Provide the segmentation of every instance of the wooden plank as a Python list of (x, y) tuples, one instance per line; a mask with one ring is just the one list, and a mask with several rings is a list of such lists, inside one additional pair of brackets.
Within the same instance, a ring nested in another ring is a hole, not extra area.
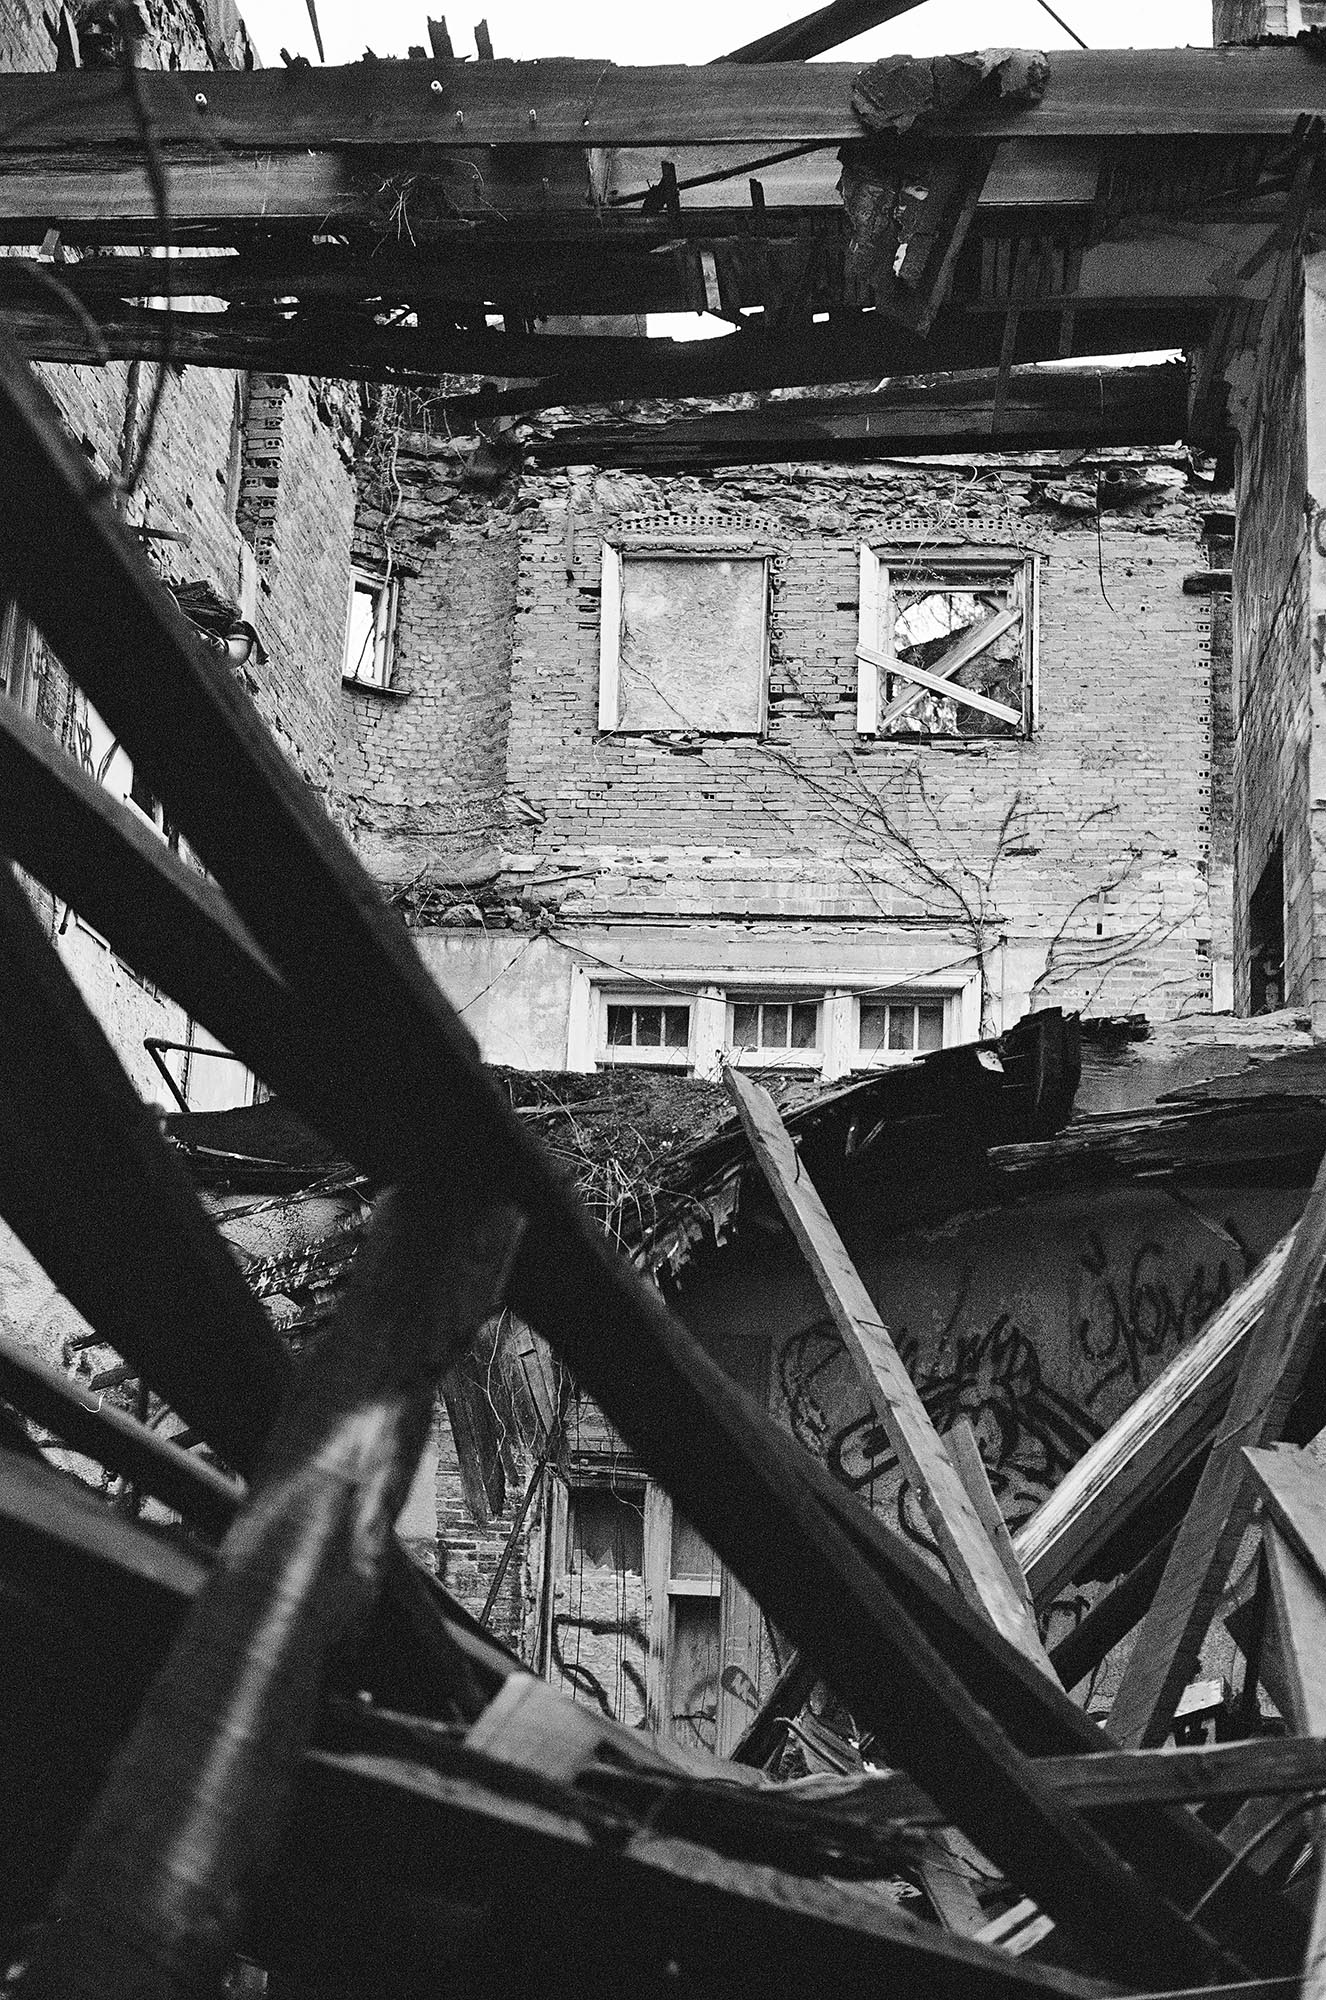
[[(370, 64), (210, 74), (200, 107), (194, 75), (144, 71), (142, 95), (160, 145), (219, 149), (408, 148), (419, 165), (435, 152), (484, 146), (585, 148), (734, 142), (839, 144), (865, 136), (851, 102), (859, 63), (626, 67), (595, 60), (552, 59), (535, 62)], [(1308, 52), (1288, 48), (1064, 51), (1052, 56), (1044, 95), (1038, 104), (996, 103), (928, 115), (921, 145), (979, 136), (994, 138), (1289, 137), (1301, 117), (1326, 114), (1326, 84)], [(138, 145), (138, 133), (128, 95), (95, 70), (0, 78), (0, 130), (26, 149)]]
[[(1294, 1725), (1319, 1742), (1326, 1736), (1326, 1601), (1319, 1569), (1301, 1562), (1289, 1538), (1277, 1526), (1268, 1524), (1265, 1531), (1266, 1556), (1279, 1641), (1291, 1688)], [(1326, 1826), (1326, 1813), (1319, 1809), (1313, 1816), (1317, 1836), (1318, 1869), (1301, 1990), (1305, 2000), (1319, 2000), (1326, 1989), (1326, 1879), (1320, 1859)], [(1313, 1542), (1317, 1542), (1317, 1522), (1313, 1521)], [(1300, 1518), (1297, 1533), (1303, 1532)]]
[(1111, 1712), (1110, 1731), (1126, 1746), (1164, 1741), (1179, 1698), (1196, 1665), (1199, 1649), (1251, 1512), (1251, 1490), (1241, 1449), (1276, 1438), (1292, 1403), (1320, 1333), (1326, 1286), (1326, 1165), (1322, 1165), (1294, 1234), (1292, 1246), (1265, 1306), (1262, 1320), (1242, 1359), (1239, 1375), (1156, 1598), (1139, 1630)]
[(1264, 1508), (1302, 1561), (1308, 1562), (1326, 1586), (1326, 1469), (1312, 1452), (1282, 1445), (1269, 1449), (1245, 1449), (1244, 1456), (1263, 1501)]
[(0, 1338), (0, 1397), (71, 1445), (171, 1508), (205, 1533), (223, 1534), (243, 1496), (243, 1487), (192, 1457), (59, 1370), (6, 1339)]
[(1034, 1617), (1034, 1608), (1026, 1580), (1013, 1545), (1011, 1534), (998, 1505), (969, 1419), (962, 1415), (943, 1436), (942, 1441), (962, 1480), (977, 1516), (986, 1532), (1012, 1585), (1025, 1605), (1029, 1616)]
[(1148, 1750), (1122, 1751), (1039, 1760), (1038, 1769), (1064, 1799), (1083, 1812), (1147, 1803), (1293, 1794), (1326, 1787), (1326, 1727), (1301, 1737), (1264, 1737), (1241, 1742)]
[(830, 0), (828, 4), (715, 60), (722, 63), (788, 62), (809, 60), (877, 26), (912, 10), (921, 0)]
[(814, 1275), (869, 1398), (898, 1455), (958, 1589), (1027, 1657), (1050, 1672), (1030, 1611), (1011, 1583), (887, 1331), (806, 1171), (768, 1092), (728, 1064), (723, 1075), (760, 1167)]
[(0, 866), (0, 1012), (7, 1029), (0, 1041), (0, 1088), (6, 1108), (0, 1154), (0, 1211), (81, 1314), (185, 1421), (241, 1472), (251, 1472), (260, 1444), (264, 1412), (275, 1411), (289, 1376), (288, 1360), (223, 1241), (203, 1212), (180, 1160), (167, 1148), (155, 1120), (138, 1098), (8, 868)]
[(864, 659), (881, 671), (886, 671), (918, 684), (922, 688), (942, 695), (998, 719), (1020, 726), (1023, 718), (1020, 712), (941, 676), (927, 671), (895, 655), (883, 654), (857, 646), (857, 659)]
[[(1054, 1966), (1022, 1963), (909, 1918), (867, 1883), (821, 1880), (716, 1852), (695, 1840), (647, 1830), (610, 1840), (549, 1793), (534, 1798), (383, 1754), (319, 1751), (307, 1760), (284, 1870), (272, 1886), (255, 1947), (275, 1974), (297, 1970), (318, 1989), (348, 1970), (380, 1991), (488, 1990), (497, 1953), (508, 1990), (566, 1992), (568, 1960), (596, 1992), (625, 1992), (666, 1979), (673, 1963), (684, 1980), (718, 1964), (739, 1964), (746, 1989), (788, 2000), (823, 1990), (932, 1992), (983, 2000), (1102, 2000), (1098, 1983)], [(477, 1941), (472, 1926), (456, 1925), (447, 1898), (473, 1898), (474, 1885), (514, 1879), (523, 1885), (519, 1896), (498, 1897)], [(335, 1861), (319, 1827), (339, 1829)]]
[[(1023, 607), (1019, 605), (994, 614), (967, 630), (952, 648), (933, 664), (929, 671), (937, 681), (947, 681), (1023, 618)], [(878, 726), (881, 732), (889, 728), (920, 699), (922, 690), (918, 688), (905, 693), (890, 704), (880, 717)], [(890, 650), (888, 654), (893, 670), (909, 678), (917, 678)], [(978, 705), (980, 698), (955, 688), (949, 691)], [(1013, 716), (1015, 712), (1004, 708), (1003, 715)], [(998, 704), (989, 704), (992, 710), (1000, 708)], [(858, 644), (858, 658), (863, 649)]]
[(29, 1959), (23, 1985), (34, 1996), (91, 1997), (143, 1989), (182, 2000), (220, 1978), (236, 1948), (248, 1886), (274, 1859), (297, 1763), (312, 1733), (329, 1650), (354, 1635), (385, 1577), (395, 1518), (407, 1495), (431, 1419), (436, 1381), (501, 1303), (505, 1277), (521, 1227), (513, 1210), (452, 1204), (413, 1186), (388, 1195), (380, 1205), (332, 1327), (305, 1362), (273, 1428), (252, 1490), (82, 1831)]
[[(386, 1175), (477, 1176), (520, 1202), (530, 1222), (512, 1279), (511, 1304), (544, 1335), (763, 1608), (823, 1668), (855, 1712), (913, 1765), (917, 1777), (990, 1858), (1027, 1887), (1042, 1908), (1096, 1943), (1106, 1964), (1146, 1978), (1165, 1964), (1185, 1978), (1214, 1961), (1207, 1941), (1176, 1921), (1150, 1887), (1084, 1824), (1059, 1810), (985, 1708), (986, 1686), (1019, 1657), (976, 1619), (980, 1640), (945, 1608), (965, 1609), (896, 1536), (882, 1544), (858, 1505), (843, 1514), (831, 1477), (745, 1399), (675, 1320), (655, 1290), (614, 1253), (484, 1076), (471, 1040), (420, 962), (411, 941), (228, 677), (219, 676), (125, 532), (46, 400), (0, 342), (0, 539), (20, 601), (76, 676), (284, 975), (312, 995), (355, 1059), (356, 1086), (320, 1122), (357, 1159), (375, 1158)], [(896, 1592), (904, 1579), (945, 1643), (981, 1646), (982, 1701), (979, 1705)], [(1285, 1949), (1285, 1922), (1245, 1923), (1237, 1884), (1218, 1922), (1238, 1919), (1241, 1955), (1278, 1967)], [(1145, 1866), (1202, 1880), (1203, 1839), (1178, 1827)], [(1127, 1845), (1137, 1832), (1120, 1825), (1110, 1835)]]
[(1104, 1541), (1199, 1449), (1227, 1403), (1243, 1357), (1284, 1272), (1293, 1240), (1292, 1232), (1281, 1239), (1200, 1331), (1073, 1467), (1012, 1540), (1035, 1600), (1045, 1603), (1087, 1563)]

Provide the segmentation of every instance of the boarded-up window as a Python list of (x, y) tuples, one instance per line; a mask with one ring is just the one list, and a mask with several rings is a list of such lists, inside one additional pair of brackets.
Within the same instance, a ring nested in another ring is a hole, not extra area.
[(862, 734), (938, 737), (1019, 737), (1031, 733), (1035, 581), (1034, 562), (1020, 557), (976, 556), (958, 561), (931, 562), (904, 557), (887, 562), (865, 546), (861, 551), (858, 728)]
[(768, 577), (766, 561), (760, 557), (621, 552), (605, 544), (603, 560), (599, 727), (617, 731), (758, 734), (763, 727), (768, 647)]

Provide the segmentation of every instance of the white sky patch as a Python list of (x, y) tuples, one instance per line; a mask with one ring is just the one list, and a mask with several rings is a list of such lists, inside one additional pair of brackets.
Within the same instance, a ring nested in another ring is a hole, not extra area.
[[(426, 15), (444, 10), (456, 55), (474, 56), (473, 25), (485, 17), (498, 58), (601, 57), (620, 64), (703, 63), (810, 11), (814, 0), (729, 0), (720, 8), (710, 0), (674, 0), (662, 10), (622, 5), (620, 0), (581, 0), (553, 8), (542, 0), (472, 0), (459, 11), (437, 0), (377, 0), (369, 10), (357, 0), (316, 0), (329, 63), (357, 61), (368, 42), (378, 55), (405, 55), (411, 43), (427, 47)], [(913, 11), (830, 52), (824, 60), (864, 62), (895, 52), (929, 54), (1003, 45), (1057, 50), (1074, 45), (1034, 0), (926, 0)], [(1211, 0), (1053, 0), (1056, 10), (1093, 47), (1167, 47), (1211, 44)], [(281, 47), (318, 60), (305, 0), (249, 0), (243, 14), (265, 64), (279, 64)]]

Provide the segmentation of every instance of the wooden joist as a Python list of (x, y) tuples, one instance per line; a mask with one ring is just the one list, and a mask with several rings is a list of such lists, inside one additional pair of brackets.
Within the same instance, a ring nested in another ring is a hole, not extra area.
[(722, 1073), (761, 1170), (813, 1274), (871, 1404), (892, 1443), (954, 1581), (969, 1603), (985, 1613), (1007, 1640), (1047, 1673), (1051, 1672), (1028, 1604), (1014, 1583), (975, 1509), (957, 1467), (944, 1447), (887, 1330), (809, 1176), (768, 1092), (729, 1064)]
[(1124, 1745), (1159, 1743), (1167, 1736), (1180, 1695), (1189, 1679), (1251, 1511), (1252, 1495), (1242, 1450), (1277, 1438), (1321, 1333), (1326, 1302), (1326, 1169), (1324, 1165), (1315, 1181), (1286, 1258), (1267, 1299), (1257, 1331), (1246, 1346), (1235, 1386), (1155, 1599), (1139, 1630), (1109, 1717), (1111, 1731)]
[(1106, 1842), (1061, 1808), (914, 1622), (833, 1511), (832, 1481), (744, 1399), (679, 1326), (655, 1291), (617, 1257), (485, 1078), (470, 1040), (418, 959), (411, 942), (244, 700), (184, 624), (25, 372), (0, 349), (0, 541), (19, 598), (212, 870), (253, 935), (292, 985), (317, 997), (328, 1028), (355, 1051), (356, 1092), (336, 1120), (361, 1146), (444, 1189), (460, 1174), (476, 1196), (499, 1192), (529, 1217), (510, 1287), (510, 1302), (554, 1345), (679, 1505), (783, 1629), (821, 1663), (854, 1710), (906, 1753), (919, 1778), (980, 1846), (1060, 1922), (1091, 1942), (1104, 1964), (1135, 1976), (1192, 1978), (1219, 1957)]
[[(432, 154), (494, 145), (521, 149), (667, 146), (751, 141), (758, 145), (842, 144), (867, 136), (852, 104), (860, 64), (785, 63), (626, 67), (591, 59), (483, 64), (398, 62), (210, 73), (202, 90), (194, 73), (142, 72), (141, 87), (147, 114), (169, 165), (170, 149), (370, 150), (378, 157), (402, 147), (418, 169)], [(1155, 49), (1054, 52), (1041, 101), (964, 104), (925, 118), (925, 143), (973, 136), (1045, 139), (1229, 137), (1289, 138), (1301, 117), (1326, 114), (1326, 79), (1310, 53), (1285, 46), (1265, 49)], [(118, 78), (101, 71), (0, 77), (0, 132), (26, 151), (139, 145), (134, 109)]]

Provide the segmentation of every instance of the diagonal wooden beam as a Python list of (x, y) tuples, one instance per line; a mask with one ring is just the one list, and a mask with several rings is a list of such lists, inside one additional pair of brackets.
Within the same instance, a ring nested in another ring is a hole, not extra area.
[[(1019, 605), (994, 614), (980, 624), (967, 630), (953, 647), (927, 670), (937, 679), (947, 681), (1024, 617)], [(878, 728), (881, 733), (920, 700), (924, 690), (918, 687), (895, 700), (879, 717)], [(910, 669), (891, 652), (886, 656), (893, 664), (888, 670), (908, 675)], [(956, 688), (950, 691), (956, 696), (966, 696), (969, 691)]]
[(753, 63), (806, 61), (914, 9), (921, 0), (832, 0), (826, 5), (723, 56), (713, 59), (717, 63)]
[(1109, 1717), (1111, 1733), (1124, 1745), (1158, 1744), (1167, 1736), (1180, 1695), (1191, 1675), (1241, 1537), (1251, 1516), (1253, 1493), (1241, 1451), (1277, 1438), (1321, 1334), (1326, 1306), (1326, 1162), (1319, 1171), (1294, 1234), (1293, 1243), (1241, 1365), (1237, 1381), (1155, 1599), (1138, 1633)]
[(728, 1064), (722, 1073), (758, 1163), (817, 1282), (872, 1405), (886, 1431), (921, 1506), (957, 1588), (1032, 1662), (1052, 1674), (1028, 1606), (1010, 1579), (871, 1299), (805, 1168), (768, 1092)]
[(938, 674), (921, 668), (892, 654), (883, 654), (874, 649), (857, 645), (857, 657), (882, 672), (886, 671), (914, 682), (922, 689), (940, 694), (1001, 720), (1020, 726), (1023, 720), (1021, 712), (964, 687)]

